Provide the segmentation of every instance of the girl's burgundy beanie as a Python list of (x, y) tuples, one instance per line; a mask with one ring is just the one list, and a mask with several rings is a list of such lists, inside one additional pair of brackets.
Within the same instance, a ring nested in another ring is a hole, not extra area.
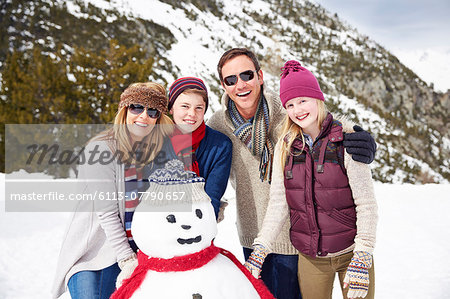
[(324, 96), (321, 90), (318, 82), (314, 75), (307, 69), (301, 66), (299, 62), (294, 60), (290, 60), (285, 63), (284, 67), (280, 69), (284, 72), (281, 74), (280, 85), (280, 97), (283, 107), (285, 107), (286, 102), (293, 98), (302, 97), (308, 97), (318, 99), (324, 101)]

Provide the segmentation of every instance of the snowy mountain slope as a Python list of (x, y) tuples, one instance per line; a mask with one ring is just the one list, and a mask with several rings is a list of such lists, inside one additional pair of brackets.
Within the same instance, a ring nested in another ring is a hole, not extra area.
[[(345, 53), (364, 57), (364, 63), (371, 63), (383, 69), (397, 69), (402, 74), (406, 74), (409, 69), (390, 62), (394, 57), (373, 41), (358, 34), (356, 30), (339, 23), (338, 19), (324, 15), (324, 22), (316, 21), (307, 15), (300, 15), (293, 23), (292, 16), (276, 12), (276, 4), (267, 1), (255, 0), (250, 2), (236, 1), (228, 1), (222, 5), (219, 15), (209, 11), (202, 11), (192, 3), (188, 3), (178, 8), (174, 8), (174, 1), (155, 1), (130, 1), (128, 13), (147, 19), (169, 29), (174, 35), (177, 41), (166, 54), (169, 60), (178, 66), (181, 76), (192, 74), (206, 79), (215, 91), (217, 83), (216, 63), (225, 49), (238, 46), (243, 46), (251, 48), (261, 55), (266, 84), (277, 90), (279, 68), (287, 59), (299, 59), (321, 79), (323, 88), (333, 102), (330, 106), (346, 114), (357, 123), (362, 124), (378, 137), (379, 148), (378, 161), (380, 168), (375, 168), (375, 178), (380, 181), (403, 182), (411, 182), (420, 181), (419, 176), (426, 176), (440, 182), (448, 181), (444, 178), (448, 173), (448, 154), (450, 150), (448, 146), (448, 133), (443, 135), (430, 127), (424, 129), (426, 134), (437, 136), (417, 143), (417, 139), (400, 147), (397, 141), (399, 137), (405, 140), (409, 137), (404, 128), (386, 118), (386, 114), (393, 114), (394, 119), (398, 118), (406, 120), (406, 128), (424, 127), (422, 121), (416, 122), (410, 111), (403, 112), (399, 109), (395, 109), (397, 113), (389, 112), (395, 106), (379, 96), (374, 106), (367, 105), (367, 99), (361, 99), (352, 91), (349, 98), (345, 88), (339, 88), (336, 77), (323, 75), (322, 70), (333, 68), (326, 62), (339, 60), (339, 56)], [(308, 1), (297, 1), (297, 12), (313, 7), (323, 14), (327, 13)], [(433, 149), (430, 154), (435, 156), (436, 162), (431, 164), (424, 155), (423, 142)], [(356, 78), (352, 78), (350, 84), (359, 85), (363, 90), (366, 83), (358, 78), (362, 75), (356, 71)], [(296, 38), (301, 39), (301, 45), (310, 47), (295, 47)], [(385, 89), (382, 96), (392, 97)], [(331, 45), (326, 49), (322, 45), (325, 41)], [(387, 113), (378, 109), (385, 106), (388, 108)], [(372, 87), (371, 94), (376, 93), (376, 87)], [(257, 22), (262, 18), (269, 23)], [(409, 87), (402, 81), (397, 84)], [(339, 45), (344, 52), (337, 51)], [(167, 78), (170, 83), (175, 78)], [(214, 104), (211, 113), (218, 105)], [(337, 75), (334, 71), (330, 75)], [(283, 1), (278, 5), (283, 6)], [(444, 141), (442, 145), (440, 138)]]
[[(124, 43), (138, 43), (156, 55), (153, 79), (169, 85), (177, 76), (195, 75), (203, 78), (211, 90), (211, 100), (207, 118), (220, 107), (219, 99), (222, 92), (216, 71), (217, 62), (224, 51), (232, 47), (249, 47), (258, 54), (264, 73), (265, 84), (277, 91), (280, 68), (287, 59), (296, 59), (316, 74), (327, 97), (327, 103), (331, 111), (344, 114), (374, 134), (379, 144), (374, 171), (375, 179), (382, 182), (408, 182), (413, 183), (448, 182), (450, 175), (450, 151), (448, 114), (449, 94), (437, 93), (389, 52), (372, 40), (362, 35), (317, 4), (308, 1), (232, 0), (226, 2), (199, 0), (184, 1), (162, 0), (111, 0), (58, 1), (51, 5), (46, 1), (34, 1), (36, 7), (42, 4), (48, 10), (64, 7), (68, 18), (78, 19), (79, 29), (72, 28), (70, 37), (63, 34), (69, 27), (60, 20), (43, 17), (38, 30), (25, 30), (26, 36), (10, 35), (9, 46), (18, 47), (20, 38), (28, 41), (37, 33), (43, 45), (49, 47), (58, 42), (64, 42), (68, 47), (79, 42), (89, 47), (89, 34), (96, 40), (117, 38)], [(26, 27), (26, 21), (16, 28), (10, 24), (8, 31), (17, 31)], [(45, 15), (45, 9), (34, 8), (35, 14)], [(10, 13), (19, 16), (18, 8)], [(32, 15), (33, 6), (27, 10)], [(18, 2), (12, 1), (11, 7)]]

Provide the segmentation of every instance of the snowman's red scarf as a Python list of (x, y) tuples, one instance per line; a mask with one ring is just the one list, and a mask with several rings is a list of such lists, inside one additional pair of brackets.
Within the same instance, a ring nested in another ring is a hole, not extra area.
[(120, 288), (113, 293), (110, 299), (119, 299), (130, 298), (133, 294), (140, 286), (145, 278), (148, 270), (160, 272), (172, 272), (193, 270), (201, 267), (205, 265), (220, 253), (229, 258), (244, 274), (250, 281), (262, 299), (274, 298), (273, 296), (266, 287), (263, 282), (253, 277), (249, 271), (240, 263), (232, 253), (221, 248), (217, 247), (212, 244), (212, 245), (196, 253), (168, 259), (156, 258), (150, 258), (139, 250), (138, 253), (138, 265), (131, 276), (131, 277), (125, 280)]

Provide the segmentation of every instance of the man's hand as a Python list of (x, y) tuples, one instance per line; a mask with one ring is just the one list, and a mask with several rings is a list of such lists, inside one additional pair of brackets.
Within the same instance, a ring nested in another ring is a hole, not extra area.
[(377, 146), (375, 141), (368, 131), (363, 130), (360, 126), (356, 125), (352, 128), (356, 131), (353, 133), (344, 133), (344, 139), (343, 144), (347, 152), (352, 156), (353, 160), (357, 161), (362, 163), (369, 164), (374, 160), (375, 155)]

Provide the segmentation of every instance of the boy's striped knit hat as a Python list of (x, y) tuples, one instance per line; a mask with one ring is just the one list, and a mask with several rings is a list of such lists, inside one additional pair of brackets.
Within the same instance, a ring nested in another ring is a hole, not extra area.
[(205, 113), (208, 107), (208, 98), (207, 89), (204, 83), (201, 79), (194, 77), (184, 77), (178, 79), (170, 86), (169, 91), (169, 103), (168, 107), (169, 111), (172, 108), (174, 103), (179, 95), (184, 91), (188, 89), (193, 89), (204, 90), (206, 93), (206, 102)]

